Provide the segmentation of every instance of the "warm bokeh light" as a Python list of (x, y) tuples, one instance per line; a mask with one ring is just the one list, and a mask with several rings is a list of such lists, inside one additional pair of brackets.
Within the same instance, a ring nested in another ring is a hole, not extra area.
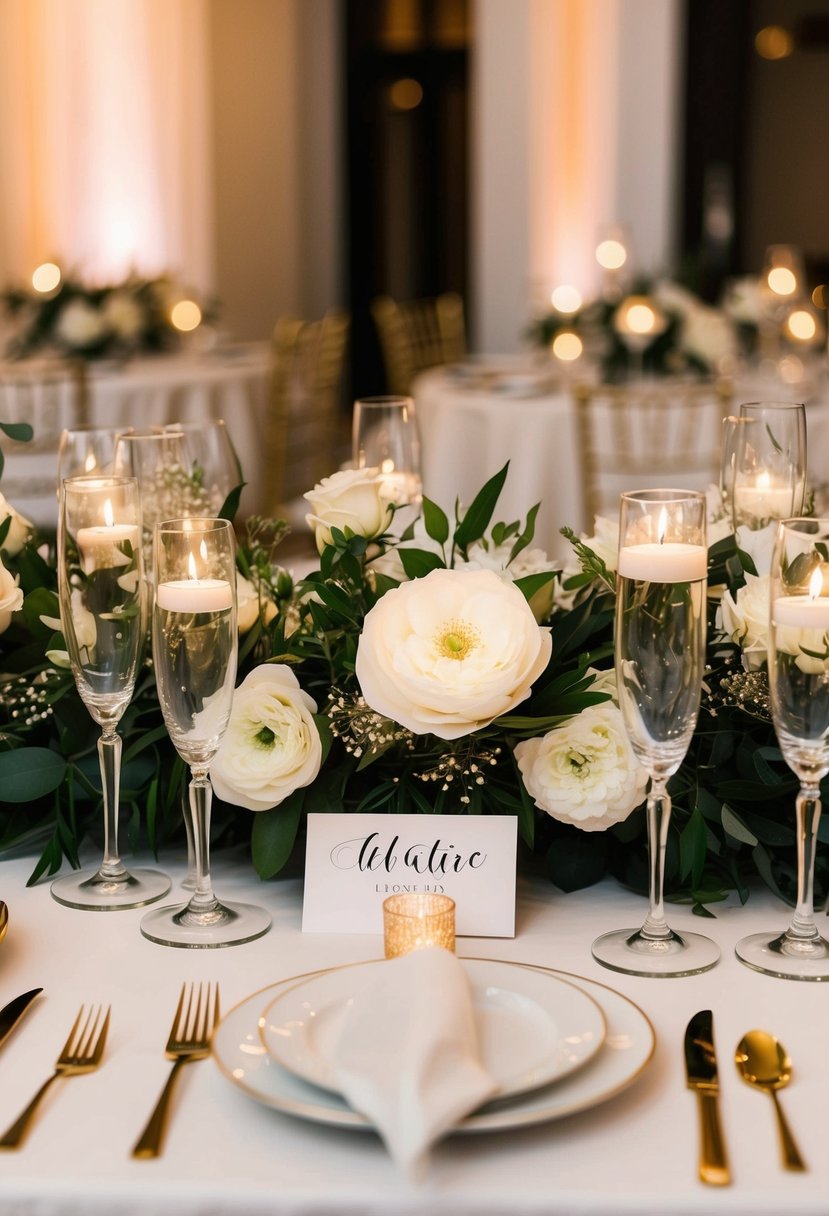
[(55, 263), (48, 262), (40, 265), (33, 272), (31, 280), (33, 289), (41, 293), (48, 294), (57, 288), (61, 280), (61, 270)]
[(829, 287), (825, 284), (819, 284), (813, 291), (811, 296), (812, 302), (818, 309), (827, 310), (829, 307)]
[(795, 309), (787, 319), (786, 326), (790, 336), (798, 340), (806, 342), (813, 341), (817, 333), (817, 324), (813, 315), (805, 309)]
[(561, 331), (554, 337), (551, 348), (554, 357), (563, 362), (571, 362), (577, 360), (583, 352), (583, 343), (579, 335), (572, 331)]
[(403, 78), (396, 80), (389, 88), (389, 100), (392, 107), (403, 112), (415, 109), (421, 102), (423, 98), (423, 89), (419, 82), (412, 78)]
[(783, 59), (791, 55), (794, 49), (794, 40), (792, 32), (783, 27), (772, 24), (761, 29), (755, 36), (755, 48), (758, 55), (766, 60), (778, 60)]
[(182, 300), (175, 304), (171, 311), (171, 321), (174, 327), (183, 332), (190, 332), (198, 327), (202, 319), (202, 311), (194, 301), (188, 300)]
[(653, 330), (656, 318), (654, 311), (648, 304), (634, 304), (626, 311), (626, 320), (628, 328), (633, 334), (648, 334)]
[(602, 241), (597, 247), (595, 254), (597, 262), (606, 270), (619, 270), (625, 263), (627, 259), (627, 252), (623, 244), (619, 240), (610, 239)]
[(797, 277), (791, 269), (781, 266), (774, 267), (768, 272), (767, 279), (768, 286), (775, 294), (783, 296), (793, 295), (797, 288)]
[(558, 286), (552, 291), (550, 299), (553, 306), (558, 312), (566, 314), (576, 313), (582, 304), (582, 296), (578, 289), (571, 285), (563, 284)]

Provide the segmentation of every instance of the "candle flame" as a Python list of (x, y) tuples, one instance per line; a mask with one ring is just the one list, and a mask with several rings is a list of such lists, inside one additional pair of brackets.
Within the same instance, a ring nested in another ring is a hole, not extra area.
[(760, 490), (765, 491), (769, 489), (771, 484), (771, 477), (768, 471), (763, 471), (758, 474), (756, 481), (756, 488)]
[(381, 461), (381, 472), (384, 474), (393, 473), (395, 466), (394, 459), (386, 458)]
[(668, 518), (666, 509), (663, 505), (658, 519), (657, 530), (657, 541), (660, 545), (664, 543), (668, 528)]
[(114, 524), (114, 513), (111, 501), (112, 500), (106, 499), (104, 503), (103, 510), (104, 519), (106, 527), (112, 527)]
[(821, 596), (823, 587), (823, 577), (821, 568), (817, 566), (810, 577), (808, 594), (810, 599), (816, 599)]
[(190, 578), (195, 581), (198, 579), (198, 573), (194, 553), (191, 551), (188, 556), (188, 570)]
[(649, 334), (654, 328), (656, 320), (656, 315), (649, 305), (643, 304), (635, 304), (628, 309), (626, 320), (630, 331), (635, 334)]
[(94, 471), (97, 466), (97, 460), (94, 452), (90, 451), (87, 455), (84, 462), (84, 473), (88, 474)]
[(208, 549), (206, 544), (206, 540), (202, 538), (199, 548), (199, 553), (202, 560), (207, 565), (209, 555), (208, 554)]

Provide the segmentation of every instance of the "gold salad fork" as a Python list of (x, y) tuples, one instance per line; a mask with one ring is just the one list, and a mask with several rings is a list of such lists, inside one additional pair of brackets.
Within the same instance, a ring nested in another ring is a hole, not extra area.
[(185, 1063), (207, 1057), (210, 1050), (210, 1037), (219, 1018), (219, 993), (218, 984), (183, 985), (180, 999), (174, 1017), (166, 1049), (167, 1057), (174, 1060), (172, 1071), (144, 1130), (133, 1148), (132, 1156), (136, 1158), (153, 1158), (160, 1155), (165, 1133), (170, 1100), (178, 1073)]
[(35, 1112), (47, 1090), (58, 1077), (67, 1077), (95, 1071), (101, 1061), (105, 1047), (110, 1018), (110, 1007), (90, 1007), (85, 1016), (85, 1007), (82, 1006), (56, 1063), (54, 1072), (39, 1089), (23, 1112), (0, 1139), (0, 1149), (17, 1149), (24, 1140)]

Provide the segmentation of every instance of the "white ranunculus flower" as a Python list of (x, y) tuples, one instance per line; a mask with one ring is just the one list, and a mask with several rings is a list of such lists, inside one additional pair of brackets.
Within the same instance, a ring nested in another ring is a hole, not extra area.
[(14, 556), (20, 552), (34, 528), (33, 524), (19, 513), (6, 499), (4, 495), (0, 492), (0, 523), (4, 522), (7, 517), (11, 516), (11, 523), (6, 537), (2, 547), (10, 556)]
[(393, 513), (388, 495), (384, 492), (381, 479), (376, 469), (365, 468), (342, 470), (324, 479), (304, 495), (313, 512), (305, 517), (307, 524), (314, 531), (317, 547), (320, 552), (331, 540), (331, 528), (349, 529), (352, 533), (370, 538), (381, 535), (389, 526)]
[(238, 610), (237, 617), (239, 634), (245, 634), (250, 630), (259, 618), (261, 608), (264, 623), (268, 624), (275, 616), (277, 612), (277, 606), (269, 596), (263, 591), (260, 598), (260, 592), (256, 585), (237, 571), (236, 577)]
[(715, 369), (721, 366), (724, 361), (735, 358), (738, 352), (736, 334), (733, 326), (729, 319), (716, 309), (702, 305), (698, 305), (684, 314), (681, 329), (681, 343), (682, 349), (699, 359), (708, 366)]
[(0, 558), (0, 633), (5, 632), (11, 623), (13, 613), (20, 610), (23, 604), (24, 596), (22, 591), (19, 587), (17, 578), (8, 571)]
[(103, 314), (108, 327), (120, 338), (127, 342), (136, 339), (142, 331), (145, 323), (145, 312), (136, 297), (128, 291), (115, 291), (106, 298), (103, 308)]
[(211, 781), (218, 796), (229, 803), (255, 811), (269, 809), (277, 805), (297, 789), (306, 787), (317, 777), (322, 761), (321, 739), (312, 715), (317, 707), (311, 697), (302, 690), (293, 671), (284, 664), (263, 664), (252, 670), (235, 691), (230, 723), (210, 771)]
[(515, 746), (515, 755), (526, 788), (538, 807), (554, 818), (588, 831), (604, 830), (626, 818), (643, 800), (648, 780), (646, 773), (636, 758), (627, 735), (620, 710), (611, 702), (585, 708), (577, 717), (542, 736), (522, 741)]
[(593, 681), (588, 691), (607, 693), (618, 705), (618, 692), (615, 668), (600, 670), (589, 666), (584, 674), (593, 676)]
[(92, 345), (101, 339), (108, 331), (108, 325), (101, 310), (82, 299), (75, 299), (68, 303), (61, 313), (55, 328), (56, 337), (66, 346), (71, 349), (83, 349)]
[(768, 648), (770, 579), (768, 574), (755, 576), (746, 573), (746, 583), (733, 595), (727, 590), (723, 592), (719, 612), (719, 622), (724, 633), (734, 642), (741, 645), (743, 666), (747, 670), (754, 670), (761, 667), (766, 661)]
[(357, 649), (356, 672), (364, 698), (372, 709), (418, 734), (432, 733), (443, 739), (456, 739), (482, 727), (522, 702), (549, 661), (553, 644), (549, 630), (538, 626), (526, 600), (519, 590), (490, 570), (438, 570), (388, 591), (367, 614)]

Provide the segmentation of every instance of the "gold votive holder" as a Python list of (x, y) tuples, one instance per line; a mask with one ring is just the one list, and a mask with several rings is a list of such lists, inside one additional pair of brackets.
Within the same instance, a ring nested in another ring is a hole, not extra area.
[(385, 958), (389, 959), (399, 957), (412, 951), (433, 946), (443, 947), (451, 952), (455, 951), (455, 902), (447, 895), (427, 892), (423, 893), (402, 893), (388, 897), (383, 903), (384, 939)]

